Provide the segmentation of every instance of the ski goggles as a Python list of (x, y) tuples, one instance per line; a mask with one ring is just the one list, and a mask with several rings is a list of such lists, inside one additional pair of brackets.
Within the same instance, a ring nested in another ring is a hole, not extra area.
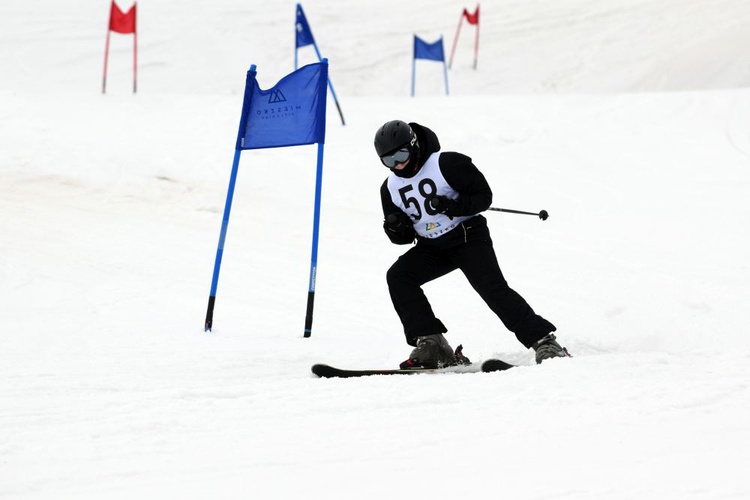
[(409, 160), (411, 153), (409, 148), (404, 147), (390, 154), (385, 155), (380, 157), (381, 161), (385, 166), (389, 168), (393, 168), (396, 164), (403, 163)]

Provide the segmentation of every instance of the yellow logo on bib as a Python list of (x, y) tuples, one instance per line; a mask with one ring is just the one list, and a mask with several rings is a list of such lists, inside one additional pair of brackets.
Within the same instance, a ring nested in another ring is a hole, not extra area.
[(441, 227), (441, 224), (436, 222), (431, 222), (426, 224), (426, 231), (431, 231), (440, 227)]

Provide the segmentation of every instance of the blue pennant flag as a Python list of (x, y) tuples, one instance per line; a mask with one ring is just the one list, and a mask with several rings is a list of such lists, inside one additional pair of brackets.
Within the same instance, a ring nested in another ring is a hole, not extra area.
[(297, 48), (309, 45), (316, 45), (308, 22), (300, 4), (296, 4), (296, 24), (295, 28), (296, 34), (296, 46)]
[(424, 59), (444, 62), (443, 40), (442, 37), (437, 41), (431, 44), (427, 43), (415, 35), (414, 38), (414, 59)]
[(326, 101), (327, 94), (328, 64), (325, 58), (323, 62), (307, 65), (286, 76), (270, 89), (264, 91), (258, 86), (255, 68), (251, 68), (247, 75), (241, 119), (236, 146), (238, 150), (255, 149), (302, 145), (325, 142)]

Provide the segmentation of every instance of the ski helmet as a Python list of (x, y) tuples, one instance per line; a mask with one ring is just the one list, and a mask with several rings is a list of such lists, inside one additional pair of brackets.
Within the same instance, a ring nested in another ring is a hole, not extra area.
[(412, 153), (418, 150), (417, 136), (410, 126), (405, 122), (398, 120), (394, 120), (386, 123), (377, 131), (374, 141), (374, 145), (379, 158), (387, 154), (403, 147), (409, 148)]

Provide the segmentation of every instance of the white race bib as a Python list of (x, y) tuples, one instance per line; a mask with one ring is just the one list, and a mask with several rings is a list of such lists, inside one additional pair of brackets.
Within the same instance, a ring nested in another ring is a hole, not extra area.
[(427, 201), (437, 194), (452, 199), (458, 199), (458, 193), (447, 183), (440, 170), (439, 164), (440, 152), (436, 152), (431, 155), (416, 175), (410, 178), (404, 178), (391, 174), (388, 179), (387, 186), (393, 203), (411, 218), (416, 232), (419, 236), (430, 239), (439, 237), (455, 228), (462, 222), (473, 216), (458, 216), (451, 218), (433, 209)]

